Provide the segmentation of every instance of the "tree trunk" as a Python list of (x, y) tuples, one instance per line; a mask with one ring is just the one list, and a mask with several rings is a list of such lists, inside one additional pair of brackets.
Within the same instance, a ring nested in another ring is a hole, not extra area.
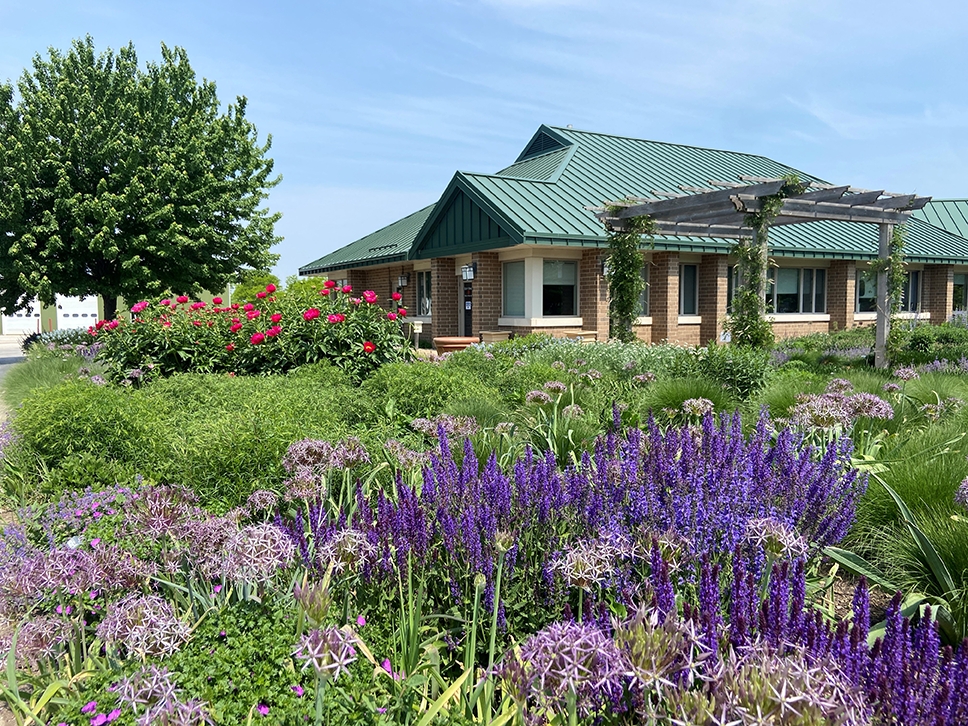
[(115, 296), (106, 295), (102, 297), (104, 313), (103, 318), (105, 320), (111, 320), (115, 318), (117, 314), (117, 299)]

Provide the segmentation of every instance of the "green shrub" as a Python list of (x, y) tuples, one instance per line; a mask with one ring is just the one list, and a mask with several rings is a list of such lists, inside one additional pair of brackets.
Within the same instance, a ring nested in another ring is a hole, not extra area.
[(4, 377), (2, 387), (4, 404), (12, 408), (16, 407), (34, 390), (56, 386), (70, 379), (78, 380), (89, 375), (98, 375), (104, 372), (103, 366), (88, 361), (81, 356), (72, 352), (59, 351), (42, 355), (31, 354), (30, 358), (13, 366)]
[(770, 369), (770, 353), (765, 350), (744, 346), (725, 346), (712, 345), (696, 351), (699, 374), (716, 382), (738, 397), (747, 398), (765, 385)]
[(737, 406), (736, 397), (716, 382), (700, 378), (671, 378), (658, 380), (642, 392), (635, 402), (641, 420), (645, 422), (650, 412), (657, 414), (667, 410), (680, 410), (684, 401), (691, 399), (704, 398), (713, 402), (715, 412), (726, 412), (735, 410)]
[(461, 400), (494, 397), (494, 391), (476, 377), (473, 372), (460, 367), (420, 361), (412, 363), (395, 363), (384, 366), (364, 382), (361, 390), (370, 400), (370, 405), (381, 411), (392, 401), (395, 408), (402, 416), (411, 418), (430, 417), (440, 413), (447, 405)]

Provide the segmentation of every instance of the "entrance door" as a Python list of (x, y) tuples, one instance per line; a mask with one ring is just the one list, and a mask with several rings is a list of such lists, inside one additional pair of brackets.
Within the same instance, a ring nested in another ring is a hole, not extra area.
[(472, 308), (472, 282), (465, 281), (463, 284), (463, 319), (462, 334), (465, 336), (471, 336), (473, 327)]

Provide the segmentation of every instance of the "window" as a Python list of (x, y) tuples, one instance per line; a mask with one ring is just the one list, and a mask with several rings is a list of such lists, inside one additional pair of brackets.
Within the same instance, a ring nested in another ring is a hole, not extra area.
[(858, 270), (856, 280), (856, 299), (855, 312), (876, 312), (876, 273), (868, 270), (864, 271)]
[(679, 266), (679, 315), (698, 315), (698, 266), (691, 264), (684, 264)]
[(641, 272), (644, 284), (643, 290), (639, 297), (639, 307), (638, 316), (650, 316), (650, 279), (649, 262), (643, 264)]
[(417, 287), (416, 291), (417, 297), (417, 316), (431, 316), (432, 300), (431, 279), (432, 275), (430, 271), (422, 271), (416, 273), (416, 279)]
[(920, 309), (921, 295), (921, 271), (910, 271), (905, 274), (902, 292), (901, 310), (907, 312), (918, 312)]
[(732, 305), (734, 296), (739, 289), (739, 265), (732, 265), (727, 267), (727, 302), (726, 309), (727, 313), (732, 313)]
[(953, 310), (958, 311), (968, 309), (968, 275), (964, 274), (955, 274), (953, 280)]
[(542, 316), (576, 316), (577, 302), (577, 262), (544, 260), (543, 265)]
[(503, 263), (503, 315), (510, 317), (524, 317), (525, 313), (525, 261)]
[(826, 270), (807, 268), (772, 268), (769, 274), (766, 297), (767, 308), (778, 314), (822, 313), (826, 311)]

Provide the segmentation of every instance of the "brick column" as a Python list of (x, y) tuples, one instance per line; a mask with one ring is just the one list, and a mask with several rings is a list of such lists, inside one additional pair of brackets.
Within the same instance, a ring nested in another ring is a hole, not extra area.
[(472, 254), (472, 264), (476, 263), (475, 279), (472, 284), (472, 324), (473, 334), (477, 335), (484, 330), (497, 330), (498, 322), (502, 308), (502, 266), (497, 252), (480, 252)]
[(348, 284), (352, 286), (355, 295), (359, 295), (366, 289), (367, 279), (367, 273), (365, 269), (353, 269), (347, 271), (347, 278)]
[(826, 291), (827, 311), (830, 316), (829, 331), (847, 329), (854, 326), (854, 315), (856, 307), (856, 266), (854, 261), (846, 260), (834, 260), (827, 271), (827, 287)]
[(704, 255), (698, 268), (699, 300), (699, 313), (703, 319), (700, 328), (700, 346), (718, 342), (721, 334), (726, 313), (727, 295), (728, 259), (727, 255)]
[(925, 265), (922, 280), (922, 311), (930, 313), (931, 317), (931, 323), (936, 325), (947, 321), (951, 315), (953, 307), (953, 281), (954, 269), (952, 265)]
[(458, 278), (455, 272), (455, 259), (450, 257), (432, 258), (431, 263), (432, 281), (432, 328), (434, 337), (455, 336), (459, 335), (458, 300)]
[(656, 343), (666, 340), (675, 340), (678, 328), (679, 296), (679, 253), (657, 252), (652, 255), (652, 267), (650, 271), (651, 289), (650, 309), (652, 320), (652, 342)]
[(583, 330), (595, 330), (599, 341), (607, 340), (609, 333), (609, 299), (607, 282), (601, 273), (602, 253), (599, 249), (585, 249), (579, 265), (579, 313), (583, 321)]

